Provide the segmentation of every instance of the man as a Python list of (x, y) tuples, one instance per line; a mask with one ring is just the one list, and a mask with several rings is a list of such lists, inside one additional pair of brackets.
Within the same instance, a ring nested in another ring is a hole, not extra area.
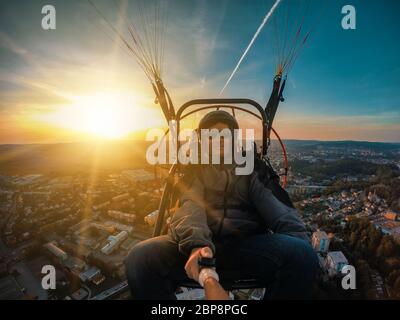
[[(207, 289), (206, 283), (238, 279), (258, 279), (266, 288), (265, 299), (309, 299), (317, 266), (317, 258), (309, 243), (304, 224), (293, 207), (286, 205), (275, 197), (271, 189), (267, 187), (257, 169), (250, 175), (235, 175), (236, 164), (217, 165), (200, 165), (194, 169), (193, 177), (180, 198), (180, 206), (171, 219), (168, 235), (161, 236), (141, 242), (133, 248), (126, 260), (127, 279), (134, 299), (176, 299), (174, 292), (178, 285), (189, 278), (199, 282)], [(225, 111), (215, 111), (207, 114), (200, 122), (199, 129), (216, 129), (220, 131), (227, 128), (231, 130), (238, 129), (238, 124), (235, 118)], [(213, 270), (200, 270), (198, 262), (205, 258), (215, 258), (217, 268), (207, 268)]]

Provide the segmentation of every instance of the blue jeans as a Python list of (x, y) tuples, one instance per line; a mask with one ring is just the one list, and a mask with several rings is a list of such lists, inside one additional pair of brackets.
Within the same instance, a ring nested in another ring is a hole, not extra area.
[[(258, 279), (267, 289), (264, 299), (306, 299), (310, 297), (318, 263), (317, 256), (308, 242), (298, 238), (282, 234), (260, 234), (222, 244), (215, 243), (216, 251), (217, 270), (221, 282), (231, 279)], [(139, 243), (132, 249), (125, 262), (127, 278), (133, 298), (149, 300), (158, 299), (176, 299), (174, 292), (179, 284), (188, 280), (184, 268), (188, 257), (179, 252), (177, 243), (168, 236), (159, 236)]]

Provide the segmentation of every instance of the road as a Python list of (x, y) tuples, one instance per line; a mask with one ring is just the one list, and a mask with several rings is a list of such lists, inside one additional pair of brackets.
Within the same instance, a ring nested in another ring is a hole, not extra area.
[(48, 296), (47, 291), (42, 288), (41, 283), (33, 274), (31, 270), (27, 266), (24, 262), (19, 262), (12, 267), (13, 270), (17, 270), (19, 274), (16, 279), (19, 284), (26, 289), (26, 293), (31, 296), (36, 296), (40, 300), (47, 300)]

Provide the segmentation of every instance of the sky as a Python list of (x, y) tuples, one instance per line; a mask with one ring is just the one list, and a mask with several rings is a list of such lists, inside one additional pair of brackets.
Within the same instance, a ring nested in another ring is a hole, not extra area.
[[(0, 144), (17, 143), (52, 143), (81, 141), (96, 138), (126, 138), (155, 127), (166, 126), (158, 106), (154, 104), (154, 94), (148, 80), (135, 61), (86, 0), (54, 1), (28, 0), (0, 0)], [(265, 106), (269, 96), (276, 67), (276, 40), (283, 41), (285, 35), (298, 28), (297, 22), (304, 12), (303, 28), (312, 32), (288, 77), (284, 102), (279, 107), (274, 125), (283, 139), (350, 140), (400, 142), (400, 51), (398, 14), (400, 10), (400, 2), (393, 0), (283, 0), (267, 23), (224, 93), (223, 97), (250, 98)], [(275, 1), (271, 0), (152, 0), (142, 6), (162, 1), (167, 9), (163, 78), (176, 107), (191, 99), (217, 97), (222, 88), (264, 17)], [(95, 0), (96, 4), (121, 33), (126, 35), (127, 28), (118, 16), (118, 10), (113, 1)], [(341, 8), (349, 3), (356, 8), (356, 30), (343, 30)], [(56, 30), (42, 30), (42, 6), (52, 4), (56, 10)], [(137, 25), (141, 21), (138, 16), (138, 1), (129, 1), (126, 13)], [(244, 121), (249, 125), (249, 120), (244, 116)]]

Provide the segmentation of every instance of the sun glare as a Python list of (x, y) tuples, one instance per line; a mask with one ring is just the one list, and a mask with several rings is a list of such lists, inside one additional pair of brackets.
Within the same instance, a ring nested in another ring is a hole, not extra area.
[(105, 138), (119, 138), (129, 133), (129, 123), (121, 117), (121, 113), (122, 109), (126, 114), (126, 105), (121, 101), (121, 97), (115, 97), (109, 94), (97, 94), (97, 95), (79, 98), (76, 102), (76, 106), (80, 111), (80, 128), (77, 128)]
[(158, 109), (150, 105), (148, 99), (140, 98), (131, 93), (123, 92), (102, 92), (88, 95), (84, 95), (74, 98), (71, 104), (59, 106), (55, 112), (39, 117), (43, 120), (57, 126), (81, 132), (101, 138), (110, 139), (121, 138), (133, 132), (158, 127), (163, 125), (163, 119)]

